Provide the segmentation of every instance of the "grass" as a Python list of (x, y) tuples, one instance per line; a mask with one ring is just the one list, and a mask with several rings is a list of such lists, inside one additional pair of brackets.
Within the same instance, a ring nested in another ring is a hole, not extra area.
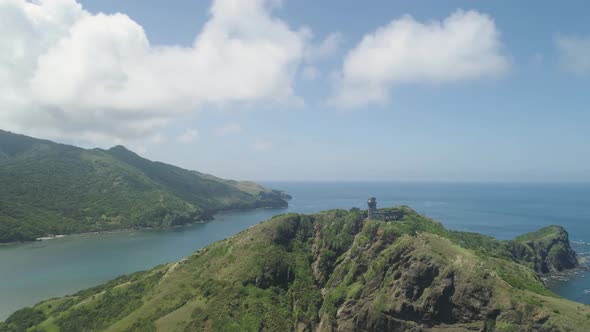
[(537, 241), (541, 241), (545, 239), (553, 238), (559, 235), (564, 229), (559, 226), (552, 225), (554, 226), (549, 226), (541, 229), (537, 231), (525, 234), (520, 236), (516, 238), (516, 241), (522, 242)]
[[(482, 320), (476, 316), (461, 324), (480, 328), (494, 326), (496, 330), (523, 329), (535, 317), (547, 315), (556, 327), (582, 331), (590, 327), (590, 310), (585, 306), (560, 298), (545, 288), (533, 270), (502, 255), (504, 242), (474, 234), (447, 231), (438, 223), (423, 217), (406, 207), (399, 207), (405, 212), (403, 220), (394, 222), (365, 221), (362, 211), (333, 210), (310, 216), (291, 214), (281, 215), (229, 238), (215, 243), (176, 263), (162, 265), (150, 271), (125, 276), (66, 298), (42, 302), (30, 310), (43, 312), (45, 319), (37, 326), (53, 330), (162, 331), (201, 330), (205, 331), (230, 330), (252, 331), (265, 330), (314, 330), (322, 320), (325, 331), (344, 323), (336, 316), (339, 311), (360, 325), (364, 319), (377, 326), (391, 317), (413, 324), (423, 318), (437, 324), (445, 320), (439, 315), (425, 318), (437, 311), (430, 306), (438, 301), (444, 289), (452, 280), (456, 296), (466, 296), (465, 301), (474, 304), (488, 296), (481, 306), (504, 314), (495, 319)], [(36, 315), (26, 315), (34, 321)]]

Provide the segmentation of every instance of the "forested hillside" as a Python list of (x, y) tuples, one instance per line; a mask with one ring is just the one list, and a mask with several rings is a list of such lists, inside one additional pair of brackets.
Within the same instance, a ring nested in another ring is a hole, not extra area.
[(0, 130), (0, 242), (25, 241), (52, 234), (63, 234), (129, 228), (170, 226), (211, 219), (214, 213), (222, 210), (267, 207), (286, 207), (288, 196), (279, 191), (273, 191), (252, 183), (226, 180), (143, 158), (121, 146), (117, 146), (108, 150), (80, 148), (37, 139)]

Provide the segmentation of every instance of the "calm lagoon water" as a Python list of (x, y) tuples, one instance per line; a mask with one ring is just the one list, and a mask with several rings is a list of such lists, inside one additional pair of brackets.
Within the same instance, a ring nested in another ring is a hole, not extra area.
[[(309, 213), (335, 208), (366, 207), (367, 196), (376, 196), (380, 207), (402, 204), (408, 205), (434, 219), (441, 221), (447, 228), (484, 233), (502, 239), (510, 239), (520, 234), (553, 224), (562, 225), (568, 230), (575, 249), (582, 255), (590, 253), (590, 184), (494, 184), (362, 182), (336, 183), (264, 183), (270, 187), (285, 190), (294, 197), (287, 210), (259, 210), (218, 214), (213, 222), (165, 230), (130, 231), (106, 234), (69, 236), (59, 239), (0, 247), (0, 321), (16, 310), (47, 298), (69, 294), (98, 284), (123, 274), (146, 269), (162, 263), (175, 261), (213, 242), (227, 237), (280, 213), (293, 212)], [(580, 273), (566, 281), (550, 285), (558, 294), (573, 300), (590, 304), (590, 274)]]

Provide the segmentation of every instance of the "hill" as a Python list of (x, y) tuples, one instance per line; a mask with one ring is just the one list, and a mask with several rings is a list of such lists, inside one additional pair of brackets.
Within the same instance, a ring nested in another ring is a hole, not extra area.
[(119, 145), (108, 150), (96, 149), (84, 149), (29, 137), (0, 130), (0, 227), (0, 243), (5, 242), (25, 241), (52, 234), (65, 234), (129, 228), (171, 226), (212, 219), (213, 214), (222, 210), (267, 207), (286, 207), (288, 196), (279, 191), (270, 190), (254, 183), (226, 180), (143, 158)]
[[(546, 288), (539, 276), (543, 272), (542, 265), (558, 271), (570, 263), (577, 267), (577, 259), (570, 247), (566, 231), (557, 225), (510, 241), (499, 241), (483, 235), (446, 230), (441, 224), (420, 215), (407, 207), (392, 208), (400, 218), (396, 221), (366, 220), (366, 212), (357, 209), (328, 211), (312, 215), (289, 214), (278, 216), (227, 239), (215, 243), (178, 262), (159, 266), (151, 270), (121, 277), (110, 282), (66, 297), (51, 299), (15, 313), (0, 327), (0, 331), (102, 331), (448, 331), (588, 331), (590, 327), (590, 307), (561, 298)], [(519, 255), (524, 245), (534, 252), (554, 252), (554, 255)], [(541, 242), (549, 247), (541, 248)]]

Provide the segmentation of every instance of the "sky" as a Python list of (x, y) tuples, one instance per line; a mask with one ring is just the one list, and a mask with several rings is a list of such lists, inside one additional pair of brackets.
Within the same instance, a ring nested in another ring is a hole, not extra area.
[(0, 129), (87, 147), (109, 147), (121, 144), (148, 158), (233, 179), (312, 181), (370, 180), (443, 181), (590, 181), (590, 24), (587, 19), (588, 1), (568, 1), (566, 5), (552, 1), (469, 1), (215, 0), (211, 1), (99, 0), (0, 0)]

